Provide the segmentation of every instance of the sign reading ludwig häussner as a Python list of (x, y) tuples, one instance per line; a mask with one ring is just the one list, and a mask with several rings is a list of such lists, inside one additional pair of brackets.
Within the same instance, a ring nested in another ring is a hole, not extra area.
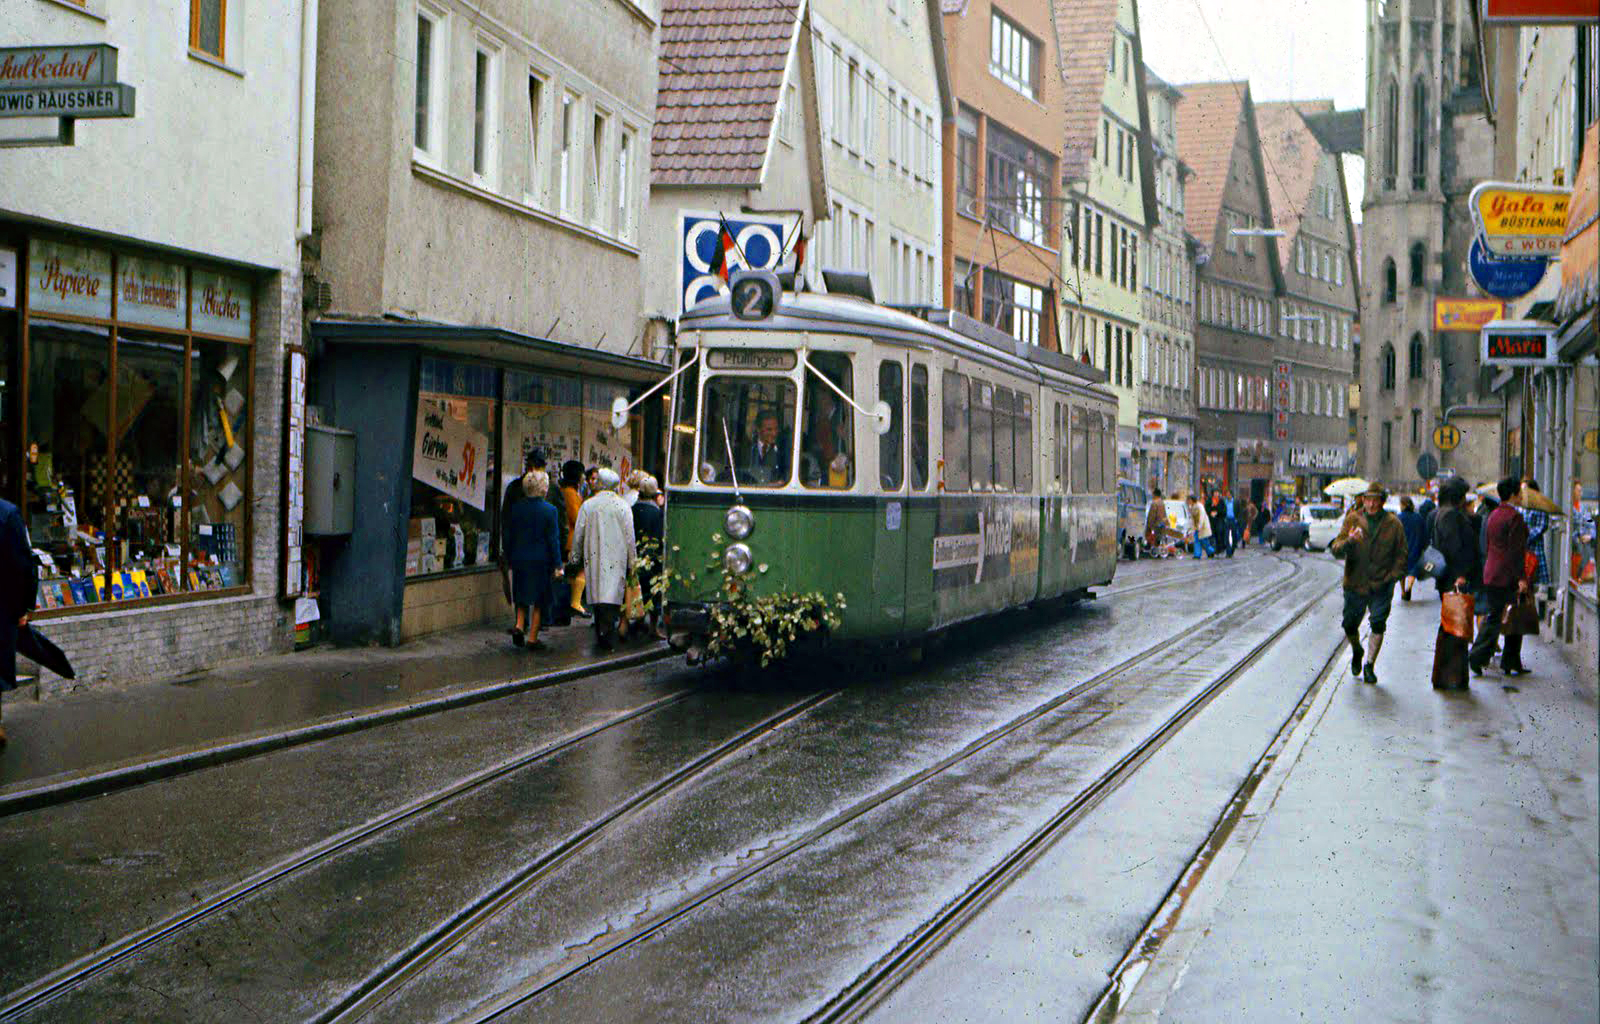
[(134, 114), (135, 89), (116, 81), (117, 48), (104, 44), (0, 48), (0, 118), (41, 117), (85, 118), (130, 117)]

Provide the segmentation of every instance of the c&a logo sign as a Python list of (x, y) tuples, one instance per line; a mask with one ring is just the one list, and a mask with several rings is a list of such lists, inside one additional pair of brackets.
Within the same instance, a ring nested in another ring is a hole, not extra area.
[[(721, 278), (710, 272), (723, 220), (717, 213), (684, 211), (679, 214), (682, 261), (680, 275), (681, 313), (721, 293), (726, 287)], [(726, 217), (726, 223), (736, 242), (735, 250), (729, 253), (729, 269), (776, 270), (783, 257), (784, 245), (793, 229), (780, 218), (754, 217), (743, 214)]]

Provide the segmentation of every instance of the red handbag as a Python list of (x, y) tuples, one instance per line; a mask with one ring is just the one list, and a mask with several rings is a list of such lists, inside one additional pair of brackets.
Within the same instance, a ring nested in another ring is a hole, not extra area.
[(1524, 579), (1531, 583), (1536, 579), (1538, 572), (1538, 557), (1531, 551), (1525, 551), (1524, 560)]

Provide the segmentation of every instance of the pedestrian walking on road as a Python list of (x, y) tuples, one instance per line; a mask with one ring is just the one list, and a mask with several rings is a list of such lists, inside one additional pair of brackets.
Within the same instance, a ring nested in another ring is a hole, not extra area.
[(1213, 542), (1213, 531), (1208, 513), (1198, 500), (1191, 496), (1187, 502), (1193, 529), (1194, 559), (1200, 559), (1203, 552), (1206, 558), (1216, 557)]
[(656, 580), (659, 576), (664, 558), (664, 512), (655, 500), (659, 493), (659, 484), (653, 476), (645, 474), (638, 485), (639, 500), (632, 508), (636, 544), (639, 557), (639, 583), (651, 633), (655, 636), (659, 623), (660, 600), (655, 592)]
[[(1515, 504), (1522, 489), (1518, 477), (1509, 476), (1498, 482), (1497, 489), (1501, 502), (1485, 523), (1486, 556), (1483, 570), (1482, 591), (1488, 603), (1488, 608), (1470, 652), (1468, 662), (1474, 675), (1481, 675), (1495, 650), (1507, 609), (1532, 590), (1525, 574), (1525, 558), (1528, 548), (1528, 527)], [(1501, 666), (1507, 674), (1520, 675), (1527, 672), (1521, 661), (1522, 632), (1518, 630), (1506, 634)]]
[[(1407, 549), (1404, 531), (1398, 517), (1382, 508), (1386, 493), (1382, 485), (1375, 482), (1361, 495), (1358, 506), (1346, 516), (1339, 534), (1328, 547), (1333, 556), (1344, 560), (1344, 608), (1342, 625), (1352, 651), (1351, 670), (1368, 683), (1376, 683), (1375, 663), (1382, 646), (1396, 582), (1401, 579), (1406, 569)], [(1359, 628), (1363, 615), (1368, 619), (1370, 630), (1365, 661), (1360, 641)]]
[[(565, 556), (570, 560), (577, 551), (572, 535), (583, 500), (584, 465), (576, 459), (562, 463), (560, 489), (568, 530)], [(583, 605), (584, 575), (580, 572), (570, 580), (570, 595), (569, 606), (572, 615), (587, 618), (589, 614)]]
[(539, 639), (540, 627), (552, 617), (554, 597), (554, 578), (563, 565), (555, 508), (547, 501), (549, 478), (545, 471), (534, 469), (521, 479), (521, 495), (511, 505), (503, 526), (502, 546), (512, 574), (512, 602), (515, 609), (515, 623), (511, 631), (512, 643), (541, 651), (545, 646)]
[(1407, 546), (1407, 562), (1401, 597), (1403, 602), (1411, 601), (1413, 588), (1417, 578), (1421, 571), (1420, 564), (1427, 545), (1427, 530), (1423, 518), (1417, 511), (1410, 496), (1403, 496), (1400, 500), (1401, 509), (1399, 517), (1405, 535)]
[(1168, 526), (1165, 504), (1161, 488), (1155, 486), (1146, 517), (1145, 526), (1146, 543), (1153, 553), (1159, 556), (1165, 546), (1163, 542)]
[(621, 607), (625, 600), (629, 574), (636, 564), (637, 552), (632, 512), (616, 491), (621, 479), (614, 471), (604, 467), (596, 472), (597, 492), (586, 501), (579, 510), (573, 533), (572, 557), (575, 563), (580, 560), (585, 572), (585, 596), (594, 617), (597, 649), (611, 650), (614, 643)]
[[(27, 628), (29, 615), (37, 605), (38, 574), (27, 531), (16, 505), (0, 498), (0, 691), (16, 688), (16, 657), (19, 630)], [(0, 747), (6, 744), (4, 729), (0, 726)]]

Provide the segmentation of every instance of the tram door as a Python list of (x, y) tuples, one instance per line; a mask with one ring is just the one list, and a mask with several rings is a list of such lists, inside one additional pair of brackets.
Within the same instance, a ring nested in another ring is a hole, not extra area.
[[(906, 432), (907, 362), (904, 356), (879, 359), (875, 367), (876, 399), (885, 402), (892, 412), (888, 432), (876, 436), (879, 498), (873, 503), (874, 536), (872, 573), (875, 611), (888, 631), (897, 633), (906, 630), (906, 572), (907, 542), (910, 520), (907, 498)], [(862, 417), (864, 427), (871, 422)]]

